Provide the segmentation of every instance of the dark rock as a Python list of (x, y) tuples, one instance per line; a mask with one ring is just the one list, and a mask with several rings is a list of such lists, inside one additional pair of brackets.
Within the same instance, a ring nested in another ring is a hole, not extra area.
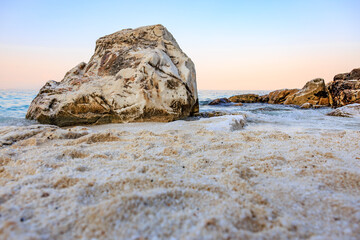
[(327, 88), (329, 93), (331, 97), (331, 102), (333, 107), (339, 107), (354, 103), (360, 103), (360, 68), (352, 70), (350, 73), (340, 74), (335, 76), (333, 81), (327, 84)]
[(226, 98), (219, 98), (217, 99), (216, 99), (210, 102), (208, 105), (219, 105), (224, 104), (232, 102)]
[(263, 95), (259, 97), (259, 101), (262, 103), (268, 103), (269, 101), (269, 94), (265, 94), (267, 95)]
[(344, 73), (338, 74), (334, 76), (334, 81), (343, 80), (360, 80), (360, 68), (356, 68), (358, 69), (354, 69), (349, 73)]

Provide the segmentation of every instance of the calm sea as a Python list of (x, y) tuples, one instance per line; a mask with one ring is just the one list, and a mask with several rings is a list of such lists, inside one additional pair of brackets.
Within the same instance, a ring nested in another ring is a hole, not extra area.
[[(326, 116), (326, 113), (330, 112), (332, 108), (312, 109), (301, 109), (298, 107), (282, 105), (260, 104), (262, 103), (249, 104), (245, 104), (241, 107), (237, 106), (211, 106), (207, 105), (211, 100), (222, 97), (229, 97), (235, 95), (247, 93), (266, 94), (266, 91), (225, 91), (199, 90), (200, 111), (213, 111), (240, 112), (246, 113), (249, 125), (255, 125), (264, 129), (274, 128), (275, 129), (279, 127), (284, 128), (294, 128), (314, 130), (336, 129), (341, 130), (349, 129), (354, 130), (360, 130), (360, 122), (358, 118), (343, 118)], [(36, 124), (36, 121), (30, 121), (25, 119), (26, 112), (32, 100), (36, 95), (38, 91), (16, 90), (0, 90), (0, 126), (20, 126)]]

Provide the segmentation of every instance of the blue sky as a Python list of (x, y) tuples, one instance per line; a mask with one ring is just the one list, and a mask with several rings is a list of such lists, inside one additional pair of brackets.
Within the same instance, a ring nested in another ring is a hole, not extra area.
[[(14, 81), (24, 82), (23, 86), (40, 86), (49, 79), (60, 80), (67, 70), (81, 61), (88, 61), (93, 52), (97, 38), (125, 28), (130, 28), (161, 23), (173, 34), (182, 48), (193, 60), (197, 68), (199, 87), (203, 89), (262, 89), (288, 87), (302, 87), (306, 81), (316, 77), (329, 78), (339, 71), (347, 71), (360, 66), (360, 1), (318, 0), (306, 1), (180, 1), (17, 1), (2, 0), (0, 11), (0, 50), (4, 53), (0, 59), (0, 88), (17, 87)], [(14, 70), (22, 67), (21, 62), (23, 57), (28, 75)], [(289, 80), (288, 75), (292, 73), (299, 76)], [(45, 72), (40, 69), (51, 63)], [(226, 80), (220, 79), (223, 75)]]

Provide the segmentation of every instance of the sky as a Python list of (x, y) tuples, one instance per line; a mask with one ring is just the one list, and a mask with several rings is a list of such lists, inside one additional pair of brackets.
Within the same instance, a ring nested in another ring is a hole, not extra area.
[(49, 80), (61, 81), (67, 71), (81, 62), (88, 62), (94, 51), (96, 40), (102, 36), (127, 28), (134, 28), (147, 25), (162, 24), (171, 32), (185, 53), (194, 61), (196, 69), (198, 89), (221, 90), (270, 90), (284, 88), (301, 88), (309, 80), (320, 77), (329, 83), (335, 74), (349, 71), (360, 66), (360, 0), (290, 0), (206, 1), (162, 1), (158, 0), (146, 1), (96, 1), (16, 0), (0, 0), (0, 89), (38, 89)]

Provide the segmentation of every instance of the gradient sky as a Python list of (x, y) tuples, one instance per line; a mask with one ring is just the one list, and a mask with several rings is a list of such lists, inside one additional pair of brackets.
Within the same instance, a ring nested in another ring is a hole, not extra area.
[(335, 74), (348, 71), (360, 66), (360, 0), (286, 0), (210, 1), (161, 1), (157, 0), (145, 1), (62, 1), (50, 0), (44, 1), (34, 0), (30, 1), (0, 0), (0, 89), (18, 88), (23, 89), (37, 89), (50, 79), (60, 81), (65, 73), (80, 62), (89, 60), (94, 51), (96, 40), (100, 37), (122, 29), (162, 23), (174, 36), (183, 50), (196, 64), (198, 89), (239, 90), (267, 90), (283, 88), (301, 88), (307, 81), (321, 76), (327, 82), (331, 80)]

